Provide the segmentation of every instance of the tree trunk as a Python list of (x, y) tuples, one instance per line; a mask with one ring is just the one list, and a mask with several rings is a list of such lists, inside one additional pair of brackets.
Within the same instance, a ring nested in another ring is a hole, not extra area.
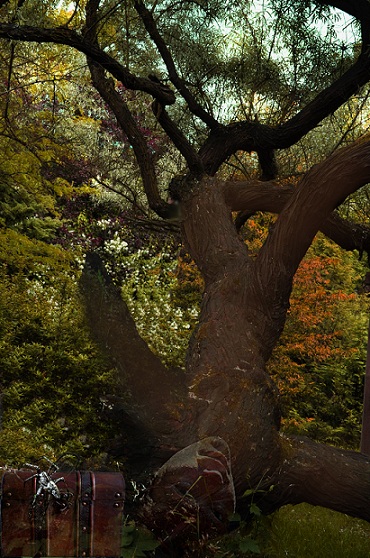
[[(137, 514), (165, 540), (223, 530), (235, 505), (247, 515), (249, 502), (242, 496), (247, 488), (265, 489), (260, 505), (268, 512), (284, 504), (305, 501), (369, 519), (370, 457), (280, 435), (279, 393), (264, 368), (284, 326), (294, 273), (318, 230), (322, 229), (336, 235), (347, 248), (370, 246), (369, 233), (353, 227), (349, 238), (343, 224), (330, 215), (346, 196), (370, 181), (370, 147), (367, 138), (348, 149), (342, 150), (311, 170), (296, 189), (280, 189), (266, 183), (255, 199), (257, 209), (265, 209), (273, 196), (272, 210), (280, 213), (275, 226), (257, 257), (253, 258), (238, 237), (232, 218), (232, 210), (253, 210), (249, 188), (206, 178), (199, 181), (183, 180), (177, 195), (181, 202), (183, 240), (205, 278), (205, 287), (199, 322), (190, 344), (184, 373), (166, 369), (139, 336), (128, 310), (98, 264), (90, 259), (83, 281), (88, 318), (96, 337), (117, 365), (128, 396), (112, 403), (127, 429), (136, 428), (127, 443), (134, 477), (150, 479), (144, 499), (138, 502)], [(103, 24), (98, 0), (87, 0), (86, 5), (86, 26), (81, 34), (67, 26), (42, 28), (14, 23), (0, 23), (0, 36), (6, 40), (61, 44), (69, 46), (88, 56), (94, 85), (111, 108), (134, 148), (150, 207), (163, 216), (169, 216), (169, 206), (160, 198), (153, 158), (148, 151), (145, 139), (127, 105), (104, 74), (103, 69), (130, 90), (148, 93), (155, 99), (154, 108), (158, 121), (183, 156), (194, 175), (215, 174), (226, 159), (240, 150), (257, 152), (266, 178), (276, 174), (272, 150), (292, 145), (339, 107), (370, 78), (369, 2), (340, 0), (318, 3), (343, 9), (361, 21), (362, 51), (356, 62), (327, 88), (317, 93), (309, 104), (286, 122), (274, 127), (249, 121), (223, 125), (205, 110), (178, 71), (168, 47), (158, 31), (154, 17), (141, 0), (134, 3), (136, 10), (162, 58), (174, 89), (148, 78), (135, 75), (98, 45), (97, 30)], [(192, 113), (206, 124), (209, 134), (197, 153), (165, 108), (175, 103), (179, 93)]]
[[(295, 270), (317, 231), (330, 214), (339, 199), (369, 179), (369, 144), (361, 144), (338, 153), (307, 175), (287, 203), (272, 233), (257, 258), (253, 259), (236, 233), (229, 208), (231, 204), (229, 186), (214, 179), (205, 179), (190, 186), (187, 194), (182, 197), (182, 225), (185, 242), (204, 276), (205, 286), (199, 322), (190, 344), (186, 364), (186, 374), (193, 420), (182, 443), (193, 443), (213, 435), (227, 443), (230, 453), (230, 463), (238, 509), (248, 513), (248, 501), (242, 496), (248, 488), (266, 489), (263, 506), (266, 511), (271, 511), (287, 503), (310, 502), (370, 520), (369, 503), (370, 462), (365, 456), (332, 448), (304, 440), (289, 439), (279, 434), (280, 415), (278, 395), (264, 367), (284, 325)], [(168, 470), (166, 464), (156, 477), (154, 495), (168, 494)], [(187, 466), (181, 468), (178, 459), (176, 473), (179, 480)], [(174, 470), (172, 466), (170, 486), (174, 485)], [(198, 462), (197, 474), (203, 475)]]
[[(170, 374), (138, 339), (137, 332), (119, 348), (116, 333), (100, 337), (124, 360), (126, 351), (134, 359), (132, 339), (143, 355), (133, 366), (130, 375), (131, 393), (140, 398), (143, 420), (149, 421), (155, 458), (150, 462), (154, 476), (137, 511), (138, 516), (165, 542), (180, 537), (199, 537), (200, 532), (222, 531), (227, 526), (227, 517), (235, 505), (244, 515), (248, 515), (248, 499), (243, 497), (247, 489), (258, 488), (261, 508), (268, 513), (287, 503), (310, 502), (370, 520), (370, 460), (363, 455), (339, 450), (302, 439), (288, 438), (280, 434), (280, 413), (278, 391), (264, 368), (284, 326), (295, 270), (314, 236), (333, 210), (338, 199), (370, 179), (370, 147), (366, 142), (335, 155), (306, 175), (300, 186), (291, 194), (264, 246), (257, 257), (252, 257), (237, 234), (230, 209), (233, 199), (230, 185), (211, 178), (181, 184), (182, 231), (185, 243), (203, 275), (205, 284), (198, 326), (190, 342), (182, 388), (177, 388), (180, 378)], [(145, 369), (146, 381), (143, 390), (140, 375)], [(93, 321), (99, 321), (95, 312)], [(320, 212), (316, 209), (320, 199)], [(120, 321), (129, 322), (127, 316)]]

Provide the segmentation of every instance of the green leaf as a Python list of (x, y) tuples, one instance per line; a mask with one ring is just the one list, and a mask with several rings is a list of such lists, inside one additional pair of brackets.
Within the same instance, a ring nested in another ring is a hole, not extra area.
[(132, 533), (135, 531), (135, 522), (132, 521), (124, 525), (123, 529), (123, 533), (125, 534)]
[(258, 554), (260, 553), (260, 549), (256, 541), (250, 538), (247, 538), (240, 541), (239, 546), (239, 550), (242, 552), (250, 552)]
[(228, 520), (231, 522), (241, 522), (241, 517), (239, 513), (234, 512), (228, 516)]
[(134, 536), (130, 534), (124, 534), (122, 537), (122, 546), (125, 547), (130, 547), (134, 540)]
[(243, 493), (243, 497), (247, 497), (255, 494), (256, 492), (256, 490), (254, 489), (249, 489), (247, 490)]
[(251, 503), (250, 508), (249, 508), (251, 513), (256, 516), (258, 517), (261, 516), (261, 511), (259, 507), (254, 503)]

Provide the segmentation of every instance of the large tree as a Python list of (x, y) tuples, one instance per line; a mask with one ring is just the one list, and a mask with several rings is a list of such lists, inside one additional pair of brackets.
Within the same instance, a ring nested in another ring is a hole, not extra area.
[[(256, 487), (262, 510), (270, 512), (287, 503), (309, 502), (370, 520), (370, 457), (281, 434), (278, 392), (266, 371), (266, 365), (284, 327), (295, 272), (317, 232), (322, 231), (346, 250), (370, 251), (370, 228), (341, 219), (336, 209), (348, 196), (370, 182), (370, 141), (366, 136), (331, 154), (307, 171), (298, 184), (279, 181), (275, 152), (292, 147), (365, 86), (370, 78), (370, 1), (271, 0), (262, 20), (252, 19), (262, 5), (245, 2), (161, 2), (92, 0), (68, 3), (70, 11), (53, 19), (61, 3), (1, 0), (0, 37), (12, 44), (17, 41), (66, 45), (86, 56), (92, 83), (113, 114), (134, 152), (149, 207), (163, 220), (178, 216), (184, 244), (202, 273), (205, 285), (198, 325), (189, 344), (184, 370), (168, 370), (141, 339), (120, 294), (93, 255), (89, 258), (83, 282), (88, 316), (95, 336), (108, 349), (129, 388), (130, 396), (115, 406), (131, 435), (126, 441), (132, 476), (146, 484), (145, 495), (138, 501), (136, 513), (165, 540), (206, 531), (222, 531), (235, 505), (241, 514), (249, 514), (245, 491)], [(169, 197), (157, 179), (156, 156), (128, 99), (130, 90), (152, 99), (152, 125), (162, 130), (182, 156), (185, 172), (169, 181)], [(279, 214), (257, 256), (252, 256), (238, 234), (242, 225), (255, 210)], [(260, 163), (260, 180), (225, 180), (224, 163), (244, 157), (243, 165)], [(353, 48), (331, 30), (330, 22), (340, 11), (357, 22), (358, 40)]]

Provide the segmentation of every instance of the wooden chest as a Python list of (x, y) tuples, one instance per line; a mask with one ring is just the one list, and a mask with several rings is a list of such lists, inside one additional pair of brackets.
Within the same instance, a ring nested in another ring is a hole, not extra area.
[(39, 474), (32, 470), (26, 471), (5, 472), (2, 483), (1, 521), (2, 525), (1, 558), (18, 557), (117, 557), (121, 556), (121, 544), (125, 487), (123, 476), (119, 473), (110, 473), (76, 472), (64, 474), (60, 471), (47, 477), (52, 481), (47, 486)]

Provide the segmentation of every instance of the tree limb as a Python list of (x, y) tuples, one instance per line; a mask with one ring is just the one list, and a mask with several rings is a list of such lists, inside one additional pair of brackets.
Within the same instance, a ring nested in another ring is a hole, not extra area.
[(123, 383), (132, 395), (134, 408), (141, 418), (145, 417), (154, 432), (165, 433), (171, 419), (171, 412), (175, 415), (184, 392), (184, 380), (180, 371), (176, 369), (167, 369), (149, 348), (145, 341), (141, 338), (127, 306), (122, 299), (119, 289), (112, 283), (105, 270), (100, 259), (96, 254), (92, 253), (87, 258), (81, 281), (82, 292), (84, 296), (87, 317), (94, 337), (118, 368)]
[[(261, 182), (256, 180), (254, 181), (243, 181), (237, 182), (226, 181), (223, 185), (225, 200), (232, 211), (245, 211), (253, 214), (258, 211), (264, 211), (277, 214), (281, 212), (290, 199), (294, 192), (294, 186), (287, 184), (282, 185), (276, 182)], [(370, 227), (352, 222), (344, 219), (334, 210), (319, 228), (322, 232), (342, 248), (349, 251), (358, 250), (362, 255), (362, 251), (370, 254)]]
[[(163, 217), (170, 216), (172, 210), (171, 206), (161, 199), (158, 187), (155, 165), (146, 141), (122, 96), (116, 91), (113, 80), (106, 78), (104, 70), (102, 66), (97, 64), (90, 58), (88, 58), (88, 64), (94, 87), (113, 112), (121, 129), (123, 130), (133, 148), (140, 171), (144, 188), (150, 208), (154, 210), (157, 214)], [(89, 0), (86, 6), (86, 28), (85, 35), (91, 43), (99, 47), (96, 34), (97, 30), (97, 11), (100, 0)]]
[(162, 84), (154, 82), (148, 78), (139, 77), (133, 74), (115, 59), (105, 52), (95, 44), (85, 38), (73, 30), (64, 27), (50, 28), (41, 28), (30, 26), (20, 26), (2, 23), (0, 26), (0, 38), (13, 39), (19, 41), (62, 44), (73, 48), (83, 53), (99, 64), (107, 71), (129, 89), (143, 91), (150, 94), (164, 105), (173, 104), (175, 100), (174, 94), (169, 88)]
[(127, 105), (122, 97), (116, 90), (113, 83), (105, 77), (103, 69), (89, 60), (88, 63), (94, 86), (104, 100), (112, 110), (116, 118), (119, 125), (126, 135), (133, 148), (140, 171), (144, 188), (150, 208), (163, 218), (172, 216), (172, 207), (160, 198), (154, 162), (149, 151), (148, 146), (133, 117)]
[(178, 90), (187, 103), (190, 111), (196, 116), (197, 116), (212, 129), (218, 126), (218, 122), (197, 102), (193, 95), (187, 87), (183, 79), (179, 76), (171, 54), (165, 42), (161, 36), (158, 30), (152, 15), (150, 11), (145, 6), (142, 0), (136, 0), (134, 4), (135, 8), (142, 20), (151, 38), (156, 45), (158, 50), (161, 55), (169, 73), (169, 78)]
[(164, 106), (160, 105), (156, 100), (152, 107), (157, 120), (163, 129), (183, 156), (187, 162), (190, 172), (196, 176), (202, 174), (204, 170), (202, 163), (196, 152), (191, 145), (185, 136), (168, 114)]
[(363, 45), (363, 50), (367, 47), (369, 42), (370, 26), (370, 3), (366, 0), (358, 0), (354, 2), (350, 0), (317, 0), (318, 4), (330, 6), (338, 9), (352, 16), (356, 19), (361, 23), (361, 29)]
[(348, 195), (370, 181), (370, 140), (364, 139), (349, 147), (340, 149), (323, 162), (313, 167), (304, 177), (279, 215), (274, 227), (260, 251), (255, 261), (255, 270), (260, 298), (264, 306), (264, 312), (271, 317), (272, 331), (278, 338), (284, 323), (294, 275), (299, 264), (315, 236), (331, 213)]
[(278, 507), (285, 504), (296, 504), (304, 502), (317, 506), (323, 506), (352, 516), (370, 521), (370, 464), (369, 457), (352, 451), (348, 451), (317, 443), (306, 438), (287, 437), (281, 436), (282, 453), (281, 458), (281, 466), (267, 484), (274, 485), (274, 489), (262, 495), (258, 504), (264, 512), (272, 512), (279, 501)]
[(215, 174), (222, 163), (238, 150), (252, 151), (282, 149), (289, 147), (294, 144), (315, 127), (326, 117), (333, 113), (352, 95), (370, 80), (370, 51), (368, 50), (359, 56), (358, 60), (339, 78), (327, 88), (322, 91), (307, 105), (297, 114), (286, 122), (276, 127), (272, 127), (253, 121), (244, 121), (225, 126), (220, 126), (210, 132), (209, 136), (199, 151), (199, 155), (202, 160), (205, 169), (211, 174)]
[(360, 21), (366, 22), (370, 25), (370, 3), (366, 0), (357, 0), (354, 2), (351, 0), (316, 0), (316, 2), (322, 5), (329, 6), (336, 8), (352, 16)]

